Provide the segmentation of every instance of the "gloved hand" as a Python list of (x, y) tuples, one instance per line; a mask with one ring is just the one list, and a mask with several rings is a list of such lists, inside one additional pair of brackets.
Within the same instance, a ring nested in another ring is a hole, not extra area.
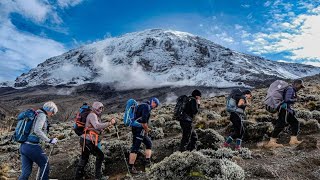
[(59, 141), (58, 140), (57, 138), (54, 138), (50, 139), (49, 143), (51, 144), (55, 144)]
[(115, 119), (112, 118), (110, 122), (112, 126), (113, 125), (116, 123)]

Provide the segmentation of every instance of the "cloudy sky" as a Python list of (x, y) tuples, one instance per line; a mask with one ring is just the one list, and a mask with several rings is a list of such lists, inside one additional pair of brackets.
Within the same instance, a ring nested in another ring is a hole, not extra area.
[(13, 80), (20, 74), (29, 70), (50, 57), (62, 54), (68, 50), (102, 39), (121, 35), (130, 32), (153, 28), (162, 28), (189, 32), (204, 37), (222, 45), (238, 51), (264, 57), (275, 61), (294, 62), (320, 66), (320, 51), (318, 43), (320, 43), (320, 0), (276, 0), (272, 1), (262, 0), (0, 0), (0, 81)]

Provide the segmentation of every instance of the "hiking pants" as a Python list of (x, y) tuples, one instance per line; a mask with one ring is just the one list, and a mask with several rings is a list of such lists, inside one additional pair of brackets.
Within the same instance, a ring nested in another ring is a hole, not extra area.
[(89, 160), (90, 153), (91, 154), (95, 156), (96, 156), (95, 171), (95, 178), (97, 179), (101, 178), (102, 174), (102, 164), (104, 159), (104, 155), (99, 146), (95, 146), (91, 141), (86, 139), (84, 150), (83, 147), (84, 139), (82, 138), (80, 138), (80, 145), (83, 150), (82, 151), (81, 158), (80, 158), (76, 172), (76, 178), (74, 179), (81, 179), (84, 175), (84, 169)]
[[(19, 180), (28, 180), (29, 176), (31, 175), (32, 171), (33, 162), (35, 162), (40, 168), (40, 172), (39, 176), (41, 177), (44, 171), (44, 173), (42, 180), (48, 180), (49, 178), (49, 163), (46, 165), (48, 159), (46, 155), (43, 151), (40, 145), (36, 144), (30, 144), (22, 143), (20, 147), (20, 151), (22, 166), (21, 168), (22, 172), (20, 178), (19, 176)], [(45, 166), (46, 166), (46, 169), (44, 170)]]
[(182, 129), (182, 137), (180, 145), (180, 151), (182, 152), (186, 150), (192, 151), (196, 146), (196, 142), (198, 139), (198, 137), (196, 133), (192, 127), (192, 122), (190, 121), (181, 120), (180, 123), (180, 125)]
[(231, 112), (230, 119), (231, 120), (234, 131), (232, 132), (230, 136), (234, 139), (242, 139), (245, 131), (244, 132), (244, 128), (242, 120), (241, 115), (237, 114), (238, 113)]
[(137, 130), (132, 131), (133, 135), (133, 140), (131, 149), (131, 153), (136, 153), (136, 155), (139, 151), (141, 144), (144, 143), (146, 147), (146, 149), (151, 149), (152, 147), (152, 142), (149, 136), (147, 135), (145, 135), (145, 133), (143, 129), (139, 130), (135, 129)]
[[(276, 124), (274, 130), (272, 134), (272, 138), (277, 138), (280, 133), (287, 125), (288, 124), (291, 126), (292, 136), (297, 136), (300, 128), (300, 124), (299, 122), (292, 113), (287, 112), (285, 109), (281, 109), (279, 115), (278, 113), (278, 118), (276, 122)], [(286, 119), (286, 115), (287, 113), (287, 117)], [(286, 120), (287, 118), (287, 122)]]

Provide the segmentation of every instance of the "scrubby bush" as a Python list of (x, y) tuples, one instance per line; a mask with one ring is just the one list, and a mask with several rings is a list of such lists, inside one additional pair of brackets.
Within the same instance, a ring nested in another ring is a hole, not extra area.
[(296, 116), (297, 118), (301, 118), (308, 121), (308, 120), (312, 119), (312, 113), (310, 111), (306, 110), (296, 110)]
[(164, 133), (162, 128), (152, 128), (151, 132), (149, 134), (152, 140), (153, 139), (160, 139), (164, 138)]
[(320, 119), (320, 111), (314, 110), (313, 112), (312, 110), (312, 115), (313, 119), (315, 119), (319, 121)]
[(197, 129), (196, 132), (198, 136), (198, 141), (199, 141), (198, 145), (198, 149), (205, 149), (209, 148), (217, 150), (220, 146), (224, 141), (224, 137), (222, 136), (216, 131), (212, 129), (208, 129), (204, 130), (200, 129)]
[(244, 179), (245, 175), (243, 169), (234, 163), (229, 160), (225, 159), (215, 159), (200, 152), (196, 151), (190, 152), (176, 152), (162, 161), (158, 163), (153, 165), (149, 174), (149, 179), (188, 179), (196, 177), (208, 179)]

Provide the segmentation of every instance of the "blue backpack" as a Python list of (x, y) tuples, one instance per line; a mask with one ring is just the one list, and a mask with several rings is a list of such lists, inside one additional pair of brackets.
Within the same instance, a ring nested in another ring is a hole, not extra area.
[(75, 121), (74, 126), (73, 124), (73, 129), (75, 133), (79, 136), (81, 136), (84, 132), (87, 116), (92, 112), (90, 106), (87, 105), (87, 103), (84, 103), (80, 108), (79, 112), (76, 114)]
[(140, 123), (135, 120), (135, 113), (138, 106), (138, 103), (133, 99), (129, 99), (126, 104), (126, 106), (124, 114), (123, 121), (125, 126), (140, 127), (142, 127)]
[[(38, 114), (35, 110), (31, 109), (27, 109), (19, 114), (17, 119), (18, 121), (17, 125), (15, 129), (15, 133), (14, 133), (13, 137), (16, 142), (23, 143), (27, 141), (31, 131), (34, 121)], [(35, 141), (37, 141), (39, 142), (39, 139)], [(36, 143), (38, 142), (34, 142)]]

